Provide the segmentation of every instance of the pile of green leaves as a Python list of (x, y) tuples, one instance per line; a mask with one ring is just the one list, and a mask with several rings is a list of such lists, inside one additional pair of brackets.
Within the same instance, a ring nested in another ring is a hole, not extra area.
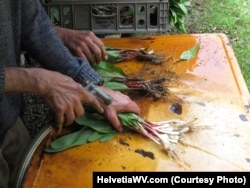
[[(93, 142), (98, 140), (101, 142), (105, 142), (111, 139), (118, 134), (118, 133), (104, 116), (98, 113), (94, 112), (86, 112), (85, 115), (75, 120), (78, 125), (83, 126), (79, 130), (72, 133), (67, 134), (58, 138), (51, 142), (48, 148), (45, 149), (46, 152), (51, 153), (59, 152), (73, 147), (78, 146), (85, 144), (89, 142)], [(141, 126), (145, 121), (137, 115), (133, 113), (121, 113), (117, 115), (126, 131), (127, 130), (135, 130), (139, 131), (142, 127)]]
[(98, 73), (103, 76), (104, 82), (104, 87), (114, 90), (121, 91), (125, 91), (129, 90), (128, 86), (122, 82), (119, 81), (119, 77), (121, 79), (126, 79), (127, 77), (127, 76), (123, 71), (123, 70), (116, 66), (112, 63), (104, 61), (103, 61), (99, 63), (101, 64), (96, 65), (94, 69)]
[(58, 138), (57, 138), (53, 141), (51, 143), (48, 148), (45, 149), (45, 151), (50, 153), (59, 152), (67, 149), (72, 147), (81, 145), (98, 140), (101, 142), (105, 142), (111, 139), (118, 133), (109, 122), (105, 117), (97, 113), (92, 113), (86, 112), (85, 115), (75, 120), (75, 122), (79, 125), (83, 127), (79, 129), (79, 130), (69, 134), (67, 134)]

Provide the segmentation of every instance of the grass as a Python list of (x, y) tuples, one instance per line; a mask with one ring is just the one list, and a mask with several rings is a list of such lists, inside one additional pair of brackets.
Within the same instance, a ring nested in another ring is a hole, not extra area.
[(250, 1), (242, 0), (235, 0), (231, 1), (227, 0), (207, 0), (203, 1), (197, 0), (190, 0), (192, 5), (189, 9), (189, 14), (186, 20), (186, 26), (188, 33), (225, 33), (228, 37), (232, 45), (235, 55), (237, 59), (247, 86), (249, 91), (250, 89), (250, 32), (250, 26), (249, 28), (250, 20)]

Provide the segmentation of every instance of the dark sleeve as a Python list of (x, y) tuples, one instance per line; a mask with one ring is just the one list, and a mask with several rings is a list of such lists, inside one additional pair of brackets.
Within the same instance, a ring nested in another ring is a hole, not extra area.
[(0, 102), (2, 99), (4, 94), (5, 84), (5, 67), (4, 66), (0, 66)]
[(21, 44), (22, 48), (26, 51), (45, 68), (65, 74), (71, 77), (75, 80), (80, 83), (84, 83), (86, 81), (92, 82), (96, 84), (104, 82), (103, 81), (100, 75), (96, 73), (87, 60), (82, 59), (74, 57), (70, 52), (63, 44), (57, 35), (51, 22), (47, 14), (42, 6), (38, 0), (22, 0), (22, 23), (21, 40)]

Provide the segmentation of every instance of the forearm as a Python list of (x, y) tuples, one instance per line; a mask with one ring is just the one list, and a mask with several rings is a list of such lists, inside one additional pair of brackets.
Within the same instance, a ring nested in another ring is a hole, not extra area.
[(29, 92), (41, 94), (44, 89), (42, 85), (43, 85), (41, 79), (42, 69), (36, 68), (25, 68), (11, 67), (7, 67), (5, 70), (5, 83), (4, 92), (7, 93), (18, 93)]

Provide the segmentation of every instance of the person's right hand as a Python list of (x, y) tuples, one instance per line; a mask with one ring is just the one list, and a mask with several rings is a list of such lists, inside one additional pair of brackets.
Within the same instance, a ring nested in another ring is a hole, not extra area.
[(82, 116), (85, 112), (83, 107), (83, 103), (91, 106), (100, 113), (103, 113), (103, 109), (100, 103), (94, 95), (89, 92), (85, 89), (84, 89), (82, 85), (76, 82), (71, 78), (60, 73), (51, 71), (44, 70), (42, 69), (37, 75), (40, 80), (39, 84), (41, 89), (40, 95), (44, 98), (51, 108), (55, 113), (55, 127), (58, 132), (60, 132), (63, 126), (72, 124), (75, 119)]

